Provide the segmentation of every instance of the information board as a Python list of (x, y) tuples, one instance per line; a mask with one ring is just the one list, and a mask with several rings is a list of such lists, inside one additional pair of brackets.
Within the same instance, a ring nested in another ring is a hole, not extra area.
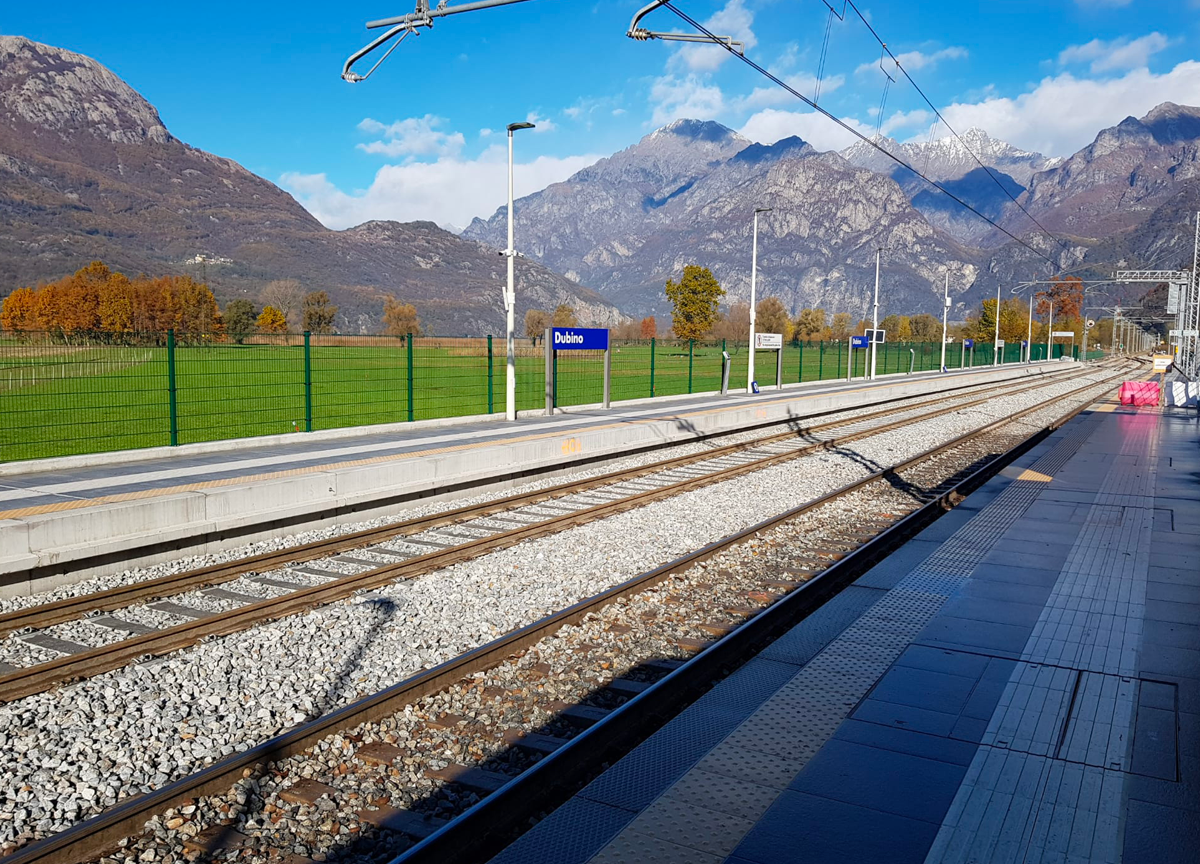
[(869, 345), (869, 341), (868, 337), (864, 335), (865, 336), (851, 336), (851, 349), (860, 348), (867, 348)]
[(1169, 355), (1161, 355), (1157, 354), (1153, 356), (1153, 372), (1164, 372), (1168, 370), (1172, 364), (1173, 358)]
[(783, 343), (783, 338), (782, 334), (774, 333), (762, 333), (756, 332), (755, 337), (755, 348), (759, 350), (777, 350), (782, 349)]
[(885, 344), (886, 340), (886, 330), (875, 330), (867, 329), (865, 334), (869, 341), (879, 344)]
[(1052, 331), (1052, 338), (1073, 338), (1075, 334), (1073, 331)]
[(557, 351), (570, 350), (607, 350), (609, 346), (609, 330), (600, 328), (552, 328), (552, 348)]

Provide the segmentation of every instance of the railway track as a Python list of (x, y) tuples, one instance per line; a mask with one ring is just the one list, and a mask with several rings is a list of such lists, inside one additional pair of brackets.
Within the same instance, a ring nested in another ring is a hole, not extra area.
[[(351, 846), (355, 837), (339, 839), (352, 820), (355, 834), (381, 832), (370, 847), (398, 850), (425, 836), (413, 853), (420, 860), (448, 860), (442, 821), (484, 799), (471, 813), (506, 813), (514, 808), (512, 792), (488, 795), (549, 755), (541, 769), (596, 760), (617, 737), (636, 737), (643, 724), (627, 721), (665, 691), (653, 682), (668, 673), (676, 678), (713, 653), (706, 641), (734, 642), (801, 594), (815, 599), (838, 580), (865, 567), (924, 513), (926, 518), (984, 477), (984, 467), (996, 469), (1014, 442), (1031, 440), (1062, 423), (1110, 386), (1119, 373), (1070, 395), (1080, 406), (1051, 422), (1020, 428), (1026, 416), (1049, 410), (1040, 404), (874, 473), (821, 498), (653, 570), (366, 699), (332, 713), (169, 786), (125, 802), (71, 830), (13, 853), (10, 862), (77, 861), (98, 855), (157, 815), (154, 828), (193, 852), (275, 861), (321, 844), (297, 839), (310, 819), (293, 820), (288, 812), (316, 814), (337, 810), (333, 824), (323, 817), (306, 831), (320, 833), (336, 824), (331, 849)], [(313, 773), (292, 762), (312, 746), (339, 759), (336, 770)], [(755, 565), (735, 570), (720, 565), (730, 550), (758, 542), (763, 553)], [(563, 782), (545, 783), (543, 789), (522, 784), (524, 803), (536, 811)], [(637, 630), (658, 631), (638, 652), (626, 644), (626, 636)], [(636, 696), (643, 707), (636, 712), (607, 710)], [(222, 803), (196, 802), (204, 795), (227, 796), (232, 785), (235, 792)], [(130, 845), (131, 860), (158, 841)], [(387, 779), (400, 776), (413, 788), (399, 791)], [(566, 639), (572, 644), (555, 651), (544, 646)], [(412, 775), (408, 763), (430, 766)], [(794, 532), (782, 539), (769, 533), (784, 529)], [(876, 507), (880, 493), (887, 497), (886, 510)], [(562, 671), (572, 680), (550, 682)], [(538, 659), (548, 650), (557, 662)], [(446, 754), (471, 756), (458, 763)]]
[[(1085, 370), (1042, 381), (1004, 385), (897, 405), (770, 434), (756, 441), (732, 443), (703, 454), (693, 454), (317, 542), (0, 615), (0, 635), (10, 634), (8, 644), (44, 661), (0, 666), (0, 702), (9, 702), (71, 682), (186, 648), (206, 638), (230, 634), (401, 580), (409, 579), (535, 538), (545, 536), (770, 466), (1006, 396), (1047, 388), (1089, 373)], [(65, 634), (59, 625), (79, 621)]]

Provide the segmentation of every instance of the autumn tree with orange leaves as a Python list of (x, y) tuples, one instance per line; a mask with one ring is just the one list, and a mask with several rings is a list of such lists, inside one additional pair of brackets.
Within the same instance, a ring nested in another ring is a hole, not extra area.
[(21, 333), (42, 331), (66, 342), (78, 337), (107, 337), (116, 341), (162, 341), (167, 330), (175, 330), (177, 339), (188, 341), (218, 340), (223, 338), (222, 320), (214, 297), (208, 286), (187, 276), (138, 277), (132, 280), (97, 260), (70, 276), (35, 288), (21, 287), (12, 292), (0, 307), (0, 324), (5, 330)]
[(1053, 318), (1063, 321), (1077, 319), (1082, 315), (1084, 299), (1084, 281), (1076, 276), (1057, 277), (1046, 290), (1038, 293), (1036, 307), (1037, 314), (1042, 317), (1047, 317), (1053, 302)]

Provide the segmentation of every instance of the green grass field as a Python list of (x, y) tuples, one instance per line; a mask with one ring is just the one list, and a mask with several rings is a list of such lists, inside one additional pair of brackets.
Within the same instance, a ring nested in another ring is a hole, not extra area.
[[(409, 351), (395, 340), (329, 339), (363, 344), (314, 344), (310, 353), (311, 390), (307, 395), (303, 345), (218, 345), (175, 348), (176, 439), (178, 444), (306, 430), (311, 397), (311, 430), (409, 421)], [(171, 444), (171, 402), (167, 348), (0, 342), (0, 462)], [(417, 420), (487, 413), (489, 407), (488, 360), (485, 340), (416, 339), (412, 351), (411, 418)], [(664, 340), (652, 348), (649, 343), (613, 344), (611, 397), (613, 401), (718, 390), (720, 385), (721, 346), (697, 343), (690, 358), (687, 343)], [(598, 352), (559, 352), (557, 366), (557, 404), (564, 406), (600, 402), (602, 397), (602, 354)], [(783, 383), (846, 378), (846, 343), (810, 343), (784, 347)], [(544, 403), (544, 358), (523, 341), (517, 363), (517, 409), (540, 409)], [(884, 345), (877, 362), (879, 374), (908, 372), (911, 346), (917, 371), (936, 369), (940, 358), (938, 344)], [(492, 362), (491, 410), (505, 411), (505, 372), (502, 340), (495, 340)], [(745, 386), (747, 351), (744, 345), (731, 348), (731, 388)], [(775, 354), (758, 352), (755, 366), (760, 387), (775, 385)], [(990, 346), (983, 346), (975, 352), (975, 365), (991, 363)], [(854, 375), (865, 373), (866, 351), (858, 351)], [(947, 365), (956, 368), (960, 354), (951, 347)]]

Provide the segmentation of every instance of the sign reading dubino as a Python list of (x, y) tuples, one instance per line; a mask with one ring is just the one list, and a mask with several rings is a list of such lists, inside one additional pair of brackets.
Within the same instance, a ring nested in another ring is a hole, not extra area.
[(608, 337), (610, 332), (606, 329), (594, 328), (552, 328), (552, 348), (557, 351), (574, 350), (594, 350), (603, 351), (608, 349), (609, 345)]

